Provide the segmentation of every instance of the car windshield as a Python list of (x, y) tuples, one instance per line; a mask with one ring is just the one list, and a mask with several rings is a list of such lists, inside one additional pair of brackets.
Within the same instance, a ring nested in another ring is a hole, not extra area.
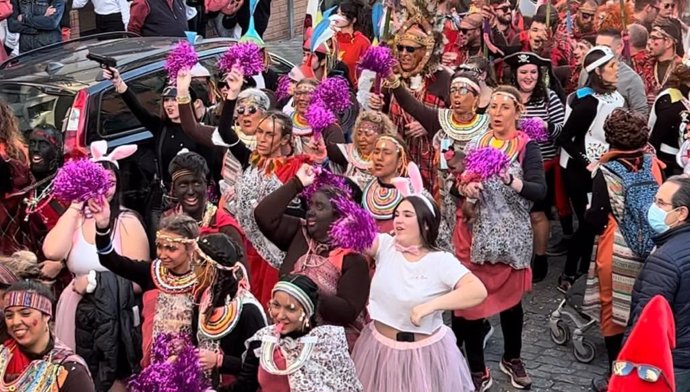
[(70, 92), (51, 87), (12, 83), (0, 83), (0, 99), (8, 103), (18, 119), (20, 128), (24, 133), (28, 132), (38, 125), (45, 124), (54, 125), (57, 129), (61, 129), (67, 113), (72, 104), (75, 96)]

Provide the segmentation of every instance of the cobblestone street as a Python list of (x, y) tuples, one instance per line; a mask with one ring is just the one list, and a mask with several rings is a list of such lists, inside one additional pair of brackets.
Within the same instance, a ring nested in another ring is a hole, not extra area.
[[(525, 312), (525, 328), (523, 334), (522, 358), (533, 381), (532, 391), (543, 392), (549, 391), (570, 392), (589, 391), (592, 379), (603, 376), (606, 371), (606, 353), (598, 325), (593, 326), (586, 334), (586, 339), (596, 345), (596, 356), (590, 364), (579, 363), (574, 357), (572, 340), (562, 347), (552, 342), (549, 330), (549, 316), (558, 306), (564, 297), (556, 288), (558, 277), (562, 271), (566, 256), (550, 258), (549, 276), (543, 282), (536, 284), (532, 293), (524, 298), (523, 305)], [(503, 339), (498, 315), (491, 320), (495, 331), (486, 348), (485, 359), (491, 370), (494, 382), (491, 392), (517, 391), (510, 384), (508, 377), (499, 370), (498, 364), (503, 353)], [(301, 60), (301, 36), (293, 40), (267, 43), (269, 49), (290, 61), (297, 63)], [(562, 317), (572, 332), (575, 327), (569, 318)], [(558, 231), (558, 223), (552, 222)]]

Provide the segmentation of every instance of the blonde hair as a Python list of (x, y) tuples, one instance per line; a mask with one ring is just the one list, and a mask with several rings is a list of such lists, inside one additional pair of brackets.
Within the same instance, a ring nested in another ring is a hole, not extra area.
[(392, 122), (387, 115), (374, 111), (363, 111), (357, 116), (353, 129), (353, 133), (352, 137), (355, 139), (359, 128), (363, 122), (368, 122), (379, 125), (381, 129), (379, 133), (381, 136), (385, 135), (394, 136), (398, 136), (397, 130), (395, 126)]
[(0, 263), (6, 267), (20, 279), (38, 279), (41, 275), (41, 270), (39, 266), (37, 257), (33, 252), (27, 251), (18, 251), (9, 256), (0, 256)]

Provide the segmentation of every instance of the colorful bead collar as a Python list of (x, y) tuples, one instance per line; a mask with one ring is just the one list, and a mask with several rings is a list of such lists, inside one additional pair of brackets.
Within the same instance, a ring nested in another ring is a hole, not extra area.
[(191, 292), (197, 283), (196, 273), (192, 270), (185, 274), (180, 276), (172, 274), (168, 269), (164, 267), (159, 259), (155, 259), (151, 266), (151, 273), (154, 284), (158, 289), (166, 293), (173, 294), (179, 294)]

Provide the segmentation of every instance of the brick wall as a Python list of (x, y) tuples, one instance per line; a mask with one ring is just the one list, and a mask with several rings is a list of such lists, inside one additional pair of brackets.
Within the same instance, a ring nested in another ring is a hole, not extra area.
[(288, 1), (293, 1), (294, 23), (294, 36), (301, 36), (303, 33), (303, 22), (306, 12), (307, 0), (271, 0), (271, 15), (267, 29), (264, 34), (264, 40), (281, 40), (290, 38), (288, 30)]

